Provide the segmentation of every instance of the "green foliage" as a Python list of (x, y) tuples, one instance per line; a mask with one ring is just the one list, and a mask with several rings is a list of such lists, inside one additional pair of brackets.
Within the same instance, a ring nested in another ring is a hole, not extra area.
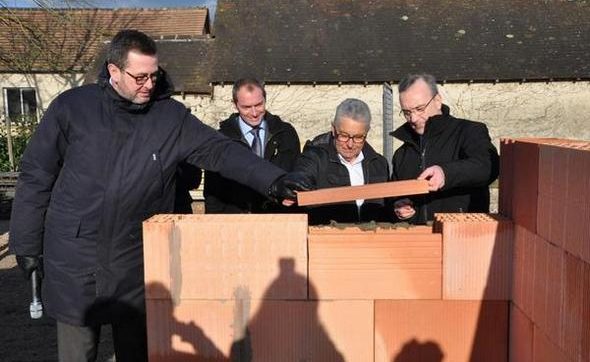
[(37, 122), (20, 122), (11, 124), (12, 145), (16, 170), (11, 169), (8, 150), (8, 143), (6, 122), (2, 122), (2, 125), (0, 129), (0, 172), (15, 171), (19, 171), (20, 164), (20, 160), (23, 154), (27, 144), (37, 126)]

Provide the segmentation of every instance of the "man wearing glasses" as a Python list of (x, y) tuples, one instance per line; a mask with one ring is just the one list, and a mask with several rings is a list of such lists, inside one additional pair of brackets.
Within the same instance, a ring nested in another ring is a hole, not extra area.
[[(266, 110), (266, 92), (263, 84), (256, 79), (250, 78), (243, 78), (234, 83), (232, 91), (232, 100), (237, 112), (232, 114), (229, 118), (221, 122), (219, 131), (258, 156), (267, 160), (286, 171), (290, 171), (293, 167), (295, 160), (300, 155), (300, 142), (296, 131), (292, 125)], [(235, 214), (240, 213), (266, 213), (287, 211), (284, 207), (272, 202), (250, 188), (228, 179), (214, 172), (205, 172), (205, 213)]]
[(172, 212), (174, 204), (174, 184), (177, 167), (181, 162), (220, 173), (276, 200), (292, 203), (295, 196), (294, 190), (307, 189), (294, 176), (260, 158), (201, 122), (180, 103), (171, 98), (173, 87), (165, 72), (159, 68), (155, 41), (136, 30), (122, 30), (112, 39), (98, 84), (91, 84), (65, 91), (52, 102), (24, 154), (11, 217), (9, 245), (27, 279), (34, 272), (41, 274), (44, 270), (43, 301), (48, 315), (56, 320), (59, 361), (95, 361), (101, 325), (111, 323), (116, 361), (147, 361), (143, 266), (142, 221), (155, 214)]
[[(389, 172), (386, 159), (372, 148), (366, 140), (367, 135), (370, 129), (371, 116), (368, 104), (358, 99), (346, 99), (337, 107), (331, 132), (322, 134), (307, 142), (301, 155), (296, 162), (294, 172), (300, 172), (308, 179), (308, 183), (318, 189), (334, 187), (360, 185), (388, 181)], [(326, 224), (331, 221), (344, 222), (381, 221), (388, 217), (384, 199), (375, 200), (358, 200), (350, 202), (308, 208), (309, 223), (313, 225)]]
[(430, 193), (426, 195), (399, 199), (394, 202), (394, 213), (398, 220), (414, 223), (423, 223), (433, 220), (434, 213), (445, 212), (489, 212), (489, 186), (499, 175), (499, 159), (497, 151), (492, 143), (486, 126), (482, 123), (459, 119), (450, 115), (448, 106), (443, 104), (434, 77), (428, 74), (407, 75), (398, 85), (401, 113), (407, 122), (390, 134), (405, 143), (395, 152), (392, 162), (392, 180), (422, 179), (428, 180)]

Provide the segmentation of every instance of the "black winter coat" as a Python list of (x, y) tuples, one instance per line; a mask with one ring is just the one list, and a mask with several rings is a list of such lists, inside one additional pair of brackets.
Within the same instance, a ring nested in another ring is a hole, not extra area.
[[(346, 186), (350, 186), (350, 177), (347, 169), (340, 161), (331, 133), (325, 133), (307, 142), (301, 155), (296, 163), (293, 171), (303, 174), (316, 189)], [(385, 199), (375, 199), (373, 200), (365, 200), (359, 209), (354, 201), (306, 208), (309, 218), (309, 225), (327, 224), (333, 221), (345, 223), (352, 222), (383, 221), (391, 218)], [(370, 146), (366, 141), (362, 150), (364, 157), (362, 164), (365, 184), (384, 182), (388, 181), (389, 171), (387, 160)]]
[[(251, 185), (262, 194), (284, 172), (248, 152), (197, 119), (180, 103), (170, 98), (172, 87), (164, 73), (150, 102), (143, 105), (135, 105), (120, 97), (110, 85), (105, 66), (97, 84), (81, 86), (62, 93), (50, 105), (23, 156), (10, 225), (10, 248), (17, 255), (44, 255), (45, 277), (43, 284), (44, 302), (48, 315), (62, 322), (78, 325), (112, 322), (113, 313), (97, 311), (102, 306), (119, 310), (128, 309), (144, 312), (144, 297), (142, 221), (155, 214), (172, 212), (174, 200), (175, 172), (179, 163), (184, 161), (197, 167), (213, 170), (224, 176)], [(89, 311), (95, 311), (97, 318), (107, 318), (96, 321), (88, 316)]]
[[(234, 214), (241, 213), (258, 213), (283, 212), (287, 209), (263, 197), (253, 189), (241, 184), (223, 177), (217, 172), (206, 172), (204, 192), (206, 213)], [(290, 171), (300, 153), (300, 142), (296, 131), (292, 125), (283, 121), (279, 117), (267, 112), (264, 117), (268, 128), (265, 138), (264, 158), (285, 171)], [(221, 122), (219, 131), (234, 141), (243, 148), (244, 152), (252, 152), (239, 127), (239, 114), (235, 113), (225, 120)]]
[(487, 127), (483, 123), (454, 118), (449, 113), (449, 108), (443, 104), (443, 114), (432, 117), (427, 121), (423, 137), (418, 136), (407, 123), (390, 134), (404, 142), (394, 155), (392, 161), (392, 180), (416, 179), (425, 168), (438, 164), (443, 170), (445, 175), (445, 184), (442, 190), (425, 195), (410, 197), (417, 212), (408, 222), (421, 224), (434, 219), (434, 213), (447, 212), (489, 212), (489, 186), (499, 175), (499, 158), (496, 148), (491, 142)]

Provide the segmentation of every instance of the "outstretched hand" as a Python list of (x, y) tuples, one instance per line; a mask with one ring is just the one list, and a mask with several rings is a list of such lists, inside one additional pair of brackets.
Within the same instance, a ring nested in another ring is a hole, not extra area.
[(445, 175), (443, 169), (439, 166), (435, 165), (427, 168), (419, 175), (418, 180), (428, 180), (429, 191), (437, 191), (443, 188), (445, 184)]
[(290, 206), (294, 204), (296, 199), (296, 191), (308, 191), (312, 189), (312, 187), (307, 177), (300, 173), (294, 172), (283, 175), (272, 183), (269, 189), (269, 197), (277, 202), (282, 202), (283, 205)]

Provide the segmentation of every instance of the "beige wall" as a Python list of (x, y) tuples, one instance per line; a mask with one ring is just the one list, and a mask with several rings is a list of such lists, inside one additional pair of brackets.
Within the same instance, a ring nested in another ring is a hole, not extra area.
[[(553, 82), (543, 83), (449, 84), (440, 87), (441, 94), (455, 116), (485, 122), (488, 126), (495, 144), (498, 145), (500, 137), (557, 137), (590, 140), (590, 82)], [(382, 150), (382, 85), (311, 86), (306, 85), (268, 85), (267, 90), (268, 96), (267, 109), (294, 124), (303, 142), (313, 136), (328, 130), (337, 104), (347, 97), (360, 98), (369, 104), (373, 117), (373, 125), (369, 140), (377, 150)], [(213, 97), (187, 97), (182, 101), (204, 122), (214, 127), (234, 111), (231, 101), (231, 86), (215, 86)], [(394, 127), (400, 126), (404, 122), (399, 116), (399, 107), (397, 91), (394, 86)], [(396, 141), (394, 147), (400, 146)]]
[[(455, 116), (482, 121), (488, 125), (492, 137), (497, 145), (500, 137), (557, 137), (590, 140), (590, 82), (552, 82), (551, 83), (448, 84), (440, 87), (443, 97)], [(382, 151), (382, 85), (317, 85), (267, 85), (267, 109), (295, 125), (302, 142), (329, 129), (337, 105), (344, 99), (350, 97), (360, 98), (369, 104), (374, 118), (369, 140), (377, 150)], [(0, 74), (0, 86), (5, 87), (33, 87), (37, 89), (39, 108), (44, 109), (62, 91), (82, 83), (82, 75), (65, 76), (52, 74), (27, 76), (20, 74)], [(216, 128), (218, 123), (234, 111), (231, 99), (231, 86), (214, 86), (213, 96), (174, 96), (203, 121)], [(399, 108), (397, 91), (394, 86), (394, 123), (396, 128), (403, 122), (398, 114)]]
[[(39, 110), (43, 110), (47, 108), (50, 102), (60, 93), (75, 86), (81, 85), (84, 77), (80, 74), (67, 75), (51, 74), (35, 74), (31, 75), (19, 74), (0, 74), (0, 87), (4, 88), (17, 87), (22, 88), (26, 87), (35, 88), (37, 91), (37, 105)], [(4, 93), (2, 90), (2, 102), (0, 102), (0, 114), (4, 115)]]
[(497, 144), (500, 137), (554, 137), (590, 140), (590, 82), (553, 82), (549, 83), (524, 83), (474, 84), (470, 85), (460, 84), (451, 84), (441, 87), (441, 91), (454, 115), (470, 119), (482, 121), (488, 125), (492, 137)]
[[(297, 130), (302, 143), (318, 134), (329, 131), (337, 104), (346, 98), (352, 97), (359, 98), (368, 103), (372, 113), (373, 121), (370, 141), (379, 151), (382, 147), (381, 135), (382, 121), (382, 86), (372, 85), (365, 87), (361, 85), (334, 86), (320, 85), (316, 86), (288, 85), (270, 85), (266, 87), (267, 93), (267, 110), (279, 116), (284, 120), (293, 124)], [(194, 114), (207, 124), (217, 128), (220, 121), (226, 119), (231, 113), (235, 112), (231, 99), (232, 86), (215, 86), (212, 98), (207, 100), (200, 97), (192, 98), (187, 97), (184, 101), (191, 109)]]

